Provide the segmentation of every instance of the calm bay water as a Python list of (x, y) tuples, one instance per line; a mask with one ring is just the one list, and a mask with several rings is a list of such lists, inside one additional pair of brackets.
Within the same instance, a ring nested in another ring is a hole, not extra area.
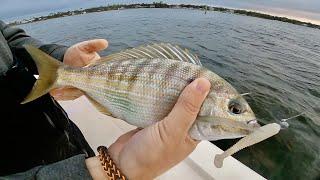
[[(157, 42), (169, 42), (180, 45), (189, 49), (200, 57), (204, 66), (215, 72), (227, 80), (241, 93), (251, 92), (252, 94), (246, 98), (262, 124), (273, 122), (304, 112), (305, 114), (290, 121), (290, 127), (271, 139), (251, 147), (238, 153), (234, 157), (269, 179), (315, 179), (320, 178), (320, 30), (274, 21), (217, 12), (209, 12), (205, 15), (203, 11), (195, 10), (161, 9), (132, 9), (134, 10), (114, 11), (67, 17), (29, 24), (21, 25), (30, 35), (45, 42), (69, 45), (85, 40), (96, 38), (106, 38), (109, 42), (109, 48), (100, 54), (105, 55), (130, 47), (134, 47), (143, 44)], [(236, 141), (228, 140), (222, 140), (214, 143), (222, 148), (226, 148)], [(213, 158), (209, 153), (208, 158)]]

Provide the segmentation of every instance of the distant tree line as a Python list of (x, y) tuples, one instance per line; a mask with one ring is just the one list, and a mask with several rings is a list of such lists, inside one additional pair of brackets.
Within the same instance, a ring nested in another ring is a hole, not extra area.
[(15, 25), (20, 24), (28, 23), (50, 19), (81, 14), (88, 13), (107, 11), (114, 10), (128, 9), (139, 8), (177, 8), (198, 9), (208, 11), (216, 11), (243, 15), (261, 18), (280, 21), (298, 25), (301, 25), (313, 28), (317, 28), (320, 29), (320, 25), (313, 24), (309, 22), (304, 22), (284, 17), (274, 16), (266, 14), (251, 11), (234, 9), (225, 8), (219, 7), (215, 7), (204, 5), (193, 5), (187, 4), (171, 5), (161, 2), (154, 2), (151, 4), (144, 3), (134, 4), (119, 4), (104, 6), (90, 8), (71, 11), (54, 13), (44, 16), (37, 17), (27, 20), (18, 21), (11, 23)]

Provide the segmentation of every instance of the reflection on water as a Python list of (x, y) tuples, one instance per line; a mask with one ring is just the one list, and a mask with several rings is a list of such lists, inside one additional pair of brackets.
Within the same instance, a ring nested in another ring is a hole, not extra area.
[[(217, 73), (231, 83), (241, 93), (251, 92), (252, 94), (246, 98), (262, 124), (272, 122), (298, 114), (305, 111), (306, 113), (300, 117), (290, 120), (290, 127), (271, 139), (239, 152), (234, 156), (239, 160), (269, 179), (315, 179), (319, 177), (320, 167), (320, 110), (320, 30), (274, 21), (217, 12), (209, 12), (205, 15), (203, 11), (193, 10), (151, 9), (134, 9), (136, 10), (114, 11), (68, 17), (30, 24), (22, 25), (31, 35), (46, 42), (70, 45), (80, 41), (95, 38), (106, 38), (110, 42), (108, 50), (101, 53), (104, 55), (127, 48), (143, 44), (162, 41), (177, 44), (190, 49), (200, 57), (204, 66)], [(223, 148), (229, 147), (235, 141), (229, 140), (213, 142)]]

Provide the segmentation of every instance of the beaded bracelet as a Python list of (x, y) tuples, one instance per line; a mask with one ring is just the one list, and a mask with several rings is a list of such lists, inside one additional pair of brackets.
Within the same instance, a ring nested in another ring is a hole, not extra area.
[(118, 169), (108, 153), (108, 152), (107, 148), (103, 146), (99, 146), (97, 149), (98, 153), (99, 153), (99, 157), (101, 164), (103, 168), (106, 173), (106, 174), (110, 180), (128, 180), (122, 172)]

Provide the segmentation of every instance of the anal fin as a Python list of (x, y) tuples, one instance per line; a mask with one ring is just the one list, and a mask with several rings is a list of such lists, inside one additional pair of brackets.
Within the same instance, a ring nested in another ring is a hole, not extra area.
[(110, 111), (98, 102), (88, 95), (86, 93), (86, 96), (90, 102), (97, 110), (103, 114), (108, 115), (106, 116), (111, 116), (113, 117), (111, 112), (108, 112)]

